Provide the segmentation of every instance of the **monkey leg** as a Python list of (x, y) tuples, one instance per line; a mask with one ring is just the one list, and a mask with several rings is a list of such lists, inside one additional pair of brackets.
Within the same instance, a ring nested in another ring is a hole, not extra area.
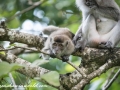
[(74, 44), (75, 44), (75, 48), (78, 50), (79, 49), (81, 51), (85, 49), (83, 48), (87, 45), (89, 45), (91, 47), (96, 47), (97, 44), (98, 46), (100, 41), (99, 38), (100, 40), (100, 35), (99, 35), (97, 30), (96, 29), (96, 23), (95, 19), (92, 15), (88, 15), (88, 16), (84, 22), (82, 23), (82, 27), (75, 36), (73, 40)]
[(99, 45), (100, 40), (100, 36), (97, 30), (96, 29), (96, 23), (95, 18), (91, 15), (89, 15), (86, 21), (83, 25), (83, 31), (85, 36), (86, 34), (85, 39), (87, 39), (86, 42), (87, 40), (86, 44), (91, 47), (97, 47), (98, 43)]
[(104, 39), (107, 38), (109, 39), (105, 42), (101, 42), (99, 46), (101, 48), (113, 48), (114, 47), (119, 43), (120, 39), (120, 26), (119, 28), (120, 24), (120, 19), (115, 26), (110, 32), (103, 36)]

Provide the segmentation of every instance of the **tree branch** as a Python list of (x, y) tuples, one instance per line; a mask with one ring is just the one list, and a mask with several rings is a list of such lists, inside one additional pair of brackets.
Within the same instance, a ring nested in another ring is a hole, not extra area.
[[(69, 75), (61, 75), (60, 79), (61, 87), (60, 85), (60, 90), (64, 89), (67, 90), (82, 90), (86, 84), (88, 84), (90, 81), (91, 80), (96, 77), (100, 75), (106, 71), (107, 70), (111, 68), (116, 66), (120, 66), (120, 49), (118, 48), (114, 48), (112, 53), (107, 50), (96, 49), (90, 48), (85, 48), (85, 49), (81, 54), (82, 58), (84, 62), (84, 64), (82, 68), (85, 73), (87, 74), (87, 78), (82, 78), (82, 76), (77, 72), (76, 71)], [(78, 56), (79, 53), (80, 52), (76, 52)]]
[[(81, 76), (83, 75), (76, 71), (75, 71), (69, 75), (61, 75), (60, 78), (60, 84), (61, 84), (59, 88), (61, 90), (70, 90), (72, 89), (77, 90), (75, 89), (79, 90), (83, 88), (84, 88), (85, 85), (90, 82), (90, 80), (97, 76), (98, 76), (102, 73), (111, 68), (115, 66), (120, 66), (120, 49), (118, 48), (114, 48), (111, 53), (110, 51), (103, 49), (101, 49), (87, 48), (87, 46), (83, 52), (76, 51), (73, 55), (77, 56), (82, 57), (83, 61), (82, 59), (83, 66), (79, 68), (79, 69), (83, 70), (81, 71), (87, 75), (87, 77), (86, 78)], [(35, 35), (24, 33), (18, 32), (11, 30), (5, 30), (4, 28), (0, 28), (0, 40), (3, 41), (17, 42), (26, 44), (33, 47), (37, 47), (39, 51), (43, 46), (44, 38)], [(14, 55), (8, 53), (5, 55), (0, 55), (0, 57), (2, 60), (6, 60), (7, 62), (14, 63), (19, 63), (28, 66), (28, 68), (23, 69), (19, 70), (19, 71), (27, 76), (32, 77), (40, 76), (43, 72), (43, 74), (48, 72), (48, 70), (46, 70), (40, 67), (32, 67), (30, 63), (19, 58), (18, 58)]]
[(10, 53), (6, 53), (5, 55), (0, 53), (0, 59), (1, 59), (10, 63), (16, 63), (21, 65), (24, 66), (24, 67), (18, 70), (19, 72), (27, 76), (32, 78), (37, 77), (39, 77), (44, 74), (50, 71), (48, 70), (47, 70), (41, 67), (35, 66), (31, 66), (33, 65), (29, 62), (17, 57), (14, 55)]
[[(13, 30), (7, 29), (9, 30), (6, 30), (4, 29), (4, 34), (0, 35), (0, 41), (10, 41), (12, 43), (17, 42), (27, 44), (27, 45), (41, 48), (43, 47), (44, 38), (40, 37), (36, 35), (24, 33)], [(0, 30), (0, 34), (2, 32), (3, 34), (3, 31)], [(7, 31), (7, 33), (5, 32)]]
[(33, 4), (31, 4), (33, 5), (25, 9), (18, 13), (17, 13), (11, 17), (6, 20), (6, 22), (8, 22), (15, 18), (15, 17), (24, 13), (38, 6), (44, 2), (45, 2), (45, 0), (41, 0), (41, 1), (36, 2)]

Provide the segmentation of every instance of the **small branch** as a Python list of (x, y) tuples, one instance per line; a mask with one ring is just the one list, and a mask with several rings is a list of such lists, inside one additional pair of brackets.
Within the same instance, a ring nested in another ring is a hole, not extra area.
[(115, 71), (116, 67), (114, 68), (113, 68), (107, 79), (104, 84), (102, 88), (102, 90), (104, 90), (104, 89), (108, 84), (112, 78), (115, 73)]
[(0, 49), (0, 51), (6, 51), (16, 49), (18, 47), (14, 47), (12, 48), (4, 49)]
[(44, 2), (46, 1), (42, 0), (37, 2), (36, 2), (31, 6), (25, 9), (18, 13), (17, 13), (5, 21), (7, 22), (11, 21), (13, 19), (17, 16), (22, 14), (38, 6)]
[[(51, 55), (50, 54), (43, 52), (40, 50), (39, 50), (32, 48), (25, 47), (19, 46), (14, 46), (14, 48), (7, 49), (3, 49), (1, 50), (0, 48), (0, 51), (4, 51), (11, 50), (17, 48), (21, 48), (34, 51), (36, 52), (39, 51), (39, 52), (47, 55)], [(65, 62), (67, 63), (73, 67), (85, 78), (87, 77), (85, 73), (80, 69), (73, 64), (69, 61)], [(55, 58), (61, 59), (63, 58), (59, 58), (57, 57)]]
[(120, 68), (110, 81), (103, 89), (103, 90), (107, 90), (117, 78), (118, 77), (120, 73)]
[[(87, 77), (85, 73), (80, 69), (73, 64), (68, 60), (66, 63), (67, 63), (77, 70), (85, 79)], [(38, 52), (42, 53), (46, 55), (50, 55), (49, 56), (51, 55), (40, 50), (34, 49), (24, 47), (20, 47), (18, 48), (22, 48), (35, 51), (40, 51)], [(63, 59), (61, 58), (55, 57), (57, 58), (61, 60)]]
[(73, 67), (81, 74), (83, 78), (86, 78), (87, 76), (82, 69), (79, 68), (74, 65), (69, 61), (66, 62), (71, 65)]
[(13, 77), (11, 73), (9, 73), (9, 76), (12, 82), (14, 89), (14, 90), (18, 90), (17, 87), (17, 86)]

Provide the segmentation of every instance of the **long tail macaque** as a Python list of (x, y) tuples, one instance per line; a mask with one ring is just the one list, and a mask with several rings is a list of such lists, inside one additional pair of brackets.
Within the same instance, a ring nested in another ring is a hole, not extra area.
[(120, 27), (119, 29), (120, 23), (120, 11), (119, 7), (114, 0), (76, 0), (76, 4), (82, 12), (83, 19), (82, 23), (79, 28), (74, 38), (73, 39), (74, 44), (76, 49), (84, 49), (84, 47), (88, 45), (88, 46), (96, 48), (112, 48), (117, 45), (120, 40)]
[[(71, 32), (70, 31), (68, 28), (61, 28), (53, 26), (50, 26), (46, 27), (43, 31), (43, 33), (49, 35), (44, 45), (44, 49), (43, 47), (42, 51), (47, 53), (51, 55), (49, 56), (55, 57), (62, 58), (63, 61), (68, 61), (69, 57), (72, 53), (74, 50), (74, 45), (72, 41), (72, 40), (74, 36), (75, 35)], [(48, 61), (49, 57), (48, 55), (43, 55), (45, 54), (42, 55), (43, 59), (47, 59)]]

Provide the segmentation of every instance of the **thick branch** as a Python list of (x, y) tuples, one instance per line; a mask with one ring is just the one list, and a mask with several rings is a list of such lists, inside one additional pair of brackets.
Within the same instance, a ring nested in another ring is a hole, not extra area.
[[(82, 66), (83, 71), (87, 74), (87, 78), (82, 78), (82, 76), (76, 71), (69, 75), (70, 76), (65, 75), (61, 75), (60, 79), (61, 87), (60, 85), (60, 90), (64, 89), (67, 90), (65, 89), (72, 90), (70, 89), (75, 90), (79, 90), (83, 89), (85, 85), (89, 83), (90, 81), (91, 80), (97, 76), (101, 75), (103, 73), (107, 70), (115, 66), (120, 66), (120, 49), (118, 48), (113, 49), (113, 50), (114, 51), (110, 52), (107, 50), (103, 50), (99, 49), (101, 50), (97, 49), (87, 48), (79, 55), (81, 55), (84, 62), (83, 63), (83, 68)], [(80, 52), (76, 52), (78, 56), (79, 53)]]
[(0, 59), (4, 60), (10, 63), (16, 63), (24, 66), (24, 68), (18, 70), (19, 72), (27, 76), (32, 78), (37, 77), (39, 77), (44, 74), (50, 71), (43, 68), (36, 66), (31, 66), (33, 65), (29, 62), (15, 56), (15, 55), (8, 53), (4, 54), (6, 55), (0, 54)]
[[(44, 38), (40, 37), (36, 35), (24, 33), (13, 30), (8, 30), (3, 29), (2, 28), (2, 32), (0, 28), (0, 33), (4, 33), (5, 34), (0, 35), (0, 41), (10, 41), (12, 43), (17, 42), (27, 44), (27, 45), (41, 48), (43, 47), (43, 44)], [(3, 31), (4, 30), (4, 32)]]

